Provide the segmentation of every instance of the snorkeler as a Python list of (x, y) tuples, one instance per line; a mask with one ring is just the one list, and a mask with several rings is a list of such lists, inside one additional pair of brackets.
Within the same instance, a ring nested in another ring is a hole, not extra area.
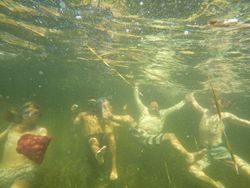
[(11, 121), (11, 125), (4, 131), (0, 135), (0, 139), (5, 141), (3, 152), (3, 156), (0, 165), (0, 188), (30, 188), (34, 182), (35, 178), (37, 174), (37, 164), (41, 164), (48, 145), (51, 140), (51, 137), (47, 136), (47, 129), (42, 127), (37, 126), (37, 122), (40, 117), (40, 109), (38, 105), (32, 102), (28, 102), (24, 104), (20, 113), (15, 111), (10, 111), (7, 118), (8, 121)]
[[(116, 146), (114, 133), (114, 129), (113, 127), (114, 123), (110, 122), (107, 117), (110, 110), (110, 106), (108, 100), (104, 98), (101, 98), (96, 101), (95, 99), (90, 99), (88, 102), (88, 111), (86, 112), (80, 112), (75, 118), (73, 122), (75, 124), (83, 123), (84, 129), (83, 128), (84, 134), (88, 137), (88, 141), (91, 149), (94, 154), (96, 159), (99, 164), (103, 164), (104, 162), (104, 154), (107, 148), (105, 145), (101, 146), (101, 140), (107, 140), (108, 144), (108, 147), (111, 153), (111, 165), (110, 180), (116, 180), (118, 177), (117, 169), (116, 164)], [(73, 110), (78, 107), (76, 106), (72, 106)]]
[(233, 114), (226, 112), (221, 112), (221, 120), (218, 114), (213, 114), (206, 108), (204, 108), (198, 104), (192, 93), (187, 98), (192, 104), (196, 110), (202, 114), (201, 120), (199, 126), (199, 138), (202, 148), (206, 148), (207, 151), (205, 156), (199, 160), (190, 165), (189, 170), (192, 175), (216, 188), (226, 188), (221, 182), (214, 180), (205, 174), (204, 171), (207, 167), (211, 165), (211, 162), (215, 161), (222, 162), (231, 166), (233, 166), (235, 162), (240, 171), (246, 175), (250, 177), (250, 165), (246, 162), (236, 155), (233, 154), (235, 161), (233, 161), (232, 155), (226, 146), (223, 141), (223, 134), (225, 127), (222, 121), (227, 119), (232, 120), (246, 126), (250, 128), (250, 121), (239, 118)]

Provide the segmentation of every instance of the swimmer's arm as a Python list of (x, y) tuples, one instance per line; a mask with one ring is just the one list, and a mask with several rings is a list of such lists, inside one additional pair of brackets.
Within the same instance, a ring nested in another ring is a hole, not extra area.
[(227, 112), (223, 112), (222, 114), (222, 118), (225, 119), (227, 118), (233, 121), (236, 121), (240, 123), (244, 126), (250, 128), (250, 121), (248, 120), (242, 119), (231, 113)]
[(127, 115), (116, 115), (112, 114), (111, 119), (111, 120), (116, 122), (119, 123), (130, 123), (134, 122), (134, 120), (131, 116)]
[(193, 94), (192, 94), (188, 97), (190, 97), (190, 100), (195, 109), (200, 112), (204, 114), (205, 112), (206, 114), (207, 109), (202, 107), (196, 100), (197, 99), (195, 99)]
[(9, 131), (8, 128), (7, 129), (3, 131), (0, 135), (0, 140), (6, 137)]
[(146, 108), (146, 107), (142, 102), (139, 96), (139, 91), (138, 87), (135, 87), (134, 90), (134, 95), (135, 101), (140, 113), (140, 115), (142, 115), (144, 111)]
[(162, 111), (164, 116), (168, 116), (167, 115), (180, 109), (185, 105), (185, 101), (183, 99), (182, 101), (175, 105), (167, 109), (160, 110)]
[(39, 129), (39, 135), (43, 136), (47, 136), (48, 134), (48, 133), (47, 129), (42, 127), (42, 128)]
[(82, 112), (80, 113), (75, 117), (73, 121), (73, 125), (78, 125), (83, 119), (84, 113)]
[(137, 124), (133, 118), (129, 115), (112, 115), (111, 118), (111, 120), (117, 123), (124, 123), (128, 124), (129, 127), (136, 127), (137, 125)]
[(5, 138), (8, 134), (12, 126), (8, 126), (8, 128), (7, 128), (1, 133), (0, 134), (0, 140)]

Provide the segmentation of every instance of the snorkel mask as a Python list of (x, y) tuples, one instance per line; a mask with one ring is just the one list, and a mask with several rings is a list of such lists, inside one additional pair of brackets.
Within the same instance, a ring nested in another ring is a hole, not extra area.
[(41, 113), (40, 114), (39, 106), (34, 103), (30, 102), (29, 102), (25, 104), (22, 109), (22, 118), (25, 120), (31, 118), (35, 118), (35, 119), (39, 117), (40, 117)]
[(24, 110), (22, 114), (22, 118), (24, 119), (33, 118), (37, 118), (41, 115), (40, 114), (39, 110), (35, 110), (37, 109), (31, 111), (29, 110)]

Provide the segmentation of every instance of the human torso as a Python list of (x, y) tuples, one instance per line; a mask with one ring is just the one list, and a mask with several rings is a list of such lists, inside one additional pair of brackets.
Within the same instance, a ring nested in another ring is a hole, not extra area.
[(202, 117), (199, 127), (200, 140), (202, 145), (205, 146), (210, 146), (217, 145), (222, 143), (222, 136), (224, 129), (224, 125), (217, 114), (213, 115), (209, 115), (208, 113), (204, 113), (204, 114)]
[(17, 131), (16, 128), (12, 128), (9, 132), (7, 136), (3, 152), (3, 156), (2, 160), (0, 164), (0, 168), (4, 167), (8, 167), (19, 166), (27, 164), (32, 164), (34, 163), (22, 154), (17, 153), (16, 149), (18, 140), (19, 140), (22, 135), (27, 134), (31, 134), (44, 135), (45, 129), (43, 128), (35, 128), (34, 130), (22, 132)]
[(138, 127), (142, 129), (148, 133), (149, 134), (157, 134), (161, 133), (164, 123), (164, 119), (160, 112), (159, 116), (151, 115), (146, 108), (145, 110), (142, 115), (142, 116), (139, 120), (139, 122)]
[(97, 117), (96, 115), (87, 113), (84, 113), (82, 116), (84, 123), (84, 134), (88, 136), (102, 133), (103, 132), (102, 127), (101, 127)]

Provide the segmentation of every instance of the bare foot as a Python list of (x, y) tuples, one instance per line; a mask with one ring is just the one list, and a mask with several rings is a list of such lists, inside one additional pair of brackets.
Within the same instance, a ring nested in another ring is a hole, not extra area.
[(110, 180), (113, 181), (117, 179), (118, 179), (118, 175), (116, 171), (112, 171), (110, 175)]
[(102, 165), (104, 162), (104, 154), (107, 148), (108, 147), (104, 146), (98, 150), (95, 157), (99, 165)]
[(202, 149), (202, 150), (197, 152), (191, 153), (190, 152), (186, 159), (187, 163), (191, 164), (203, 158), (206, 154), (207, 150), (206, 149)]

